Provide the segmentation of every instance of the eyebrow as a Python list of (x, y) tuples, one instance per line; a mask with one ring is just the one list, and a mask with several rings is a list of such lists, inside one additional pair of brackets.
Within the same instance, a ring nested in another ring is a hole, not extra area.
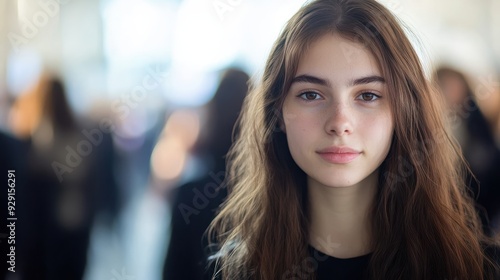
[(300, 75), (293, 78), (291, 83), (308, 83), (317, 84), (323, 86), (331, 86), (330, 82), (328, 80), (317, 77), (311, 75), (303, 74), (305, 75)]
[[(302, 75), (300, 75), (293, 78), (291, 83), (308, 83), (317, 84), (323, 86), (331, 87), (331, 83), (326, 79), (321, 78), (306, 74)], [(347, 84), (352, 87), (353, 86), (372, 83), (385, 83), (385, 79), (383, 77), (375, 75), (371, 75), (371, 76), (362, 77), (351, 81)]]
[(350, 82), (349, 85), (353, 86), (358, 85), (373, 83), (377, 82), (378, 83), (385, 83), (385, 79), (383, 77), (375, 75), (370, 75), (372, 76), (368, 76), (356, 79)]

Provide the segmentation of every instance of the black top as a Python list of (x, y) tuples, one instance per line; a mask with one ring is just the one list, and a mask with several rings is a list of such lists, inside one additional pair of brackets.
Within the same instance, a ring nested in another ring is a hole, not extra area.
[[(316, 280), (368, 280), (368, 269), (369, 263), (372, 253), (366, 255), (345, 259), (336, 258), (325, 254), (317, 250), (311, 246), (309, 246), (310, 257), (307, 258), (299, 265), (293, 267), (283, 275), (282, 279), (308, 279), (312, 273), (316, 273)], [(500, 247), (496, 246), (493, 246), (484, 248), (487, 255), (491, 257), (495, 263), (500, 264)], [(209, 263), (204, 275), (204, 280), (211, 280), (214, 273), (214, 262), (209, 262)], [(500, 270), (495, 269), (493, 278), (489, 279), (485, 278), (485, 280), (500, 280)], [(217, 280), (221, 280), (220, 273), (216, 279)]]
[[(368, 266), (371, 254), (351, 258), (343, 259), (333, 257), (325, 254), (317, 250), (311, 246), (309, 246), (310, 257), (303, 260), (299, 265), (295, 266), (289, 270), (283, 275), (282, 279), (309, 279), (310, 275), (316, 272), (316, 280), (367, 280)], [(210, 262), (209, 268), (206, 271), (204, 280), (211, 280), (214, 272), (214, 262)], [(220, 280), (221, 278), (219, 273), (215, 280)]]
[(304, 272), (311, 271), (317, 271), (316, 280), (328, 280), (332, 279), (341, 280), (358, 280), (367, 279), (366, 275), (368, 270), (368, 264), (372, 253), (365, 255), (346, 259), (342, 259), (330, 256), (323, 253), (310, 246), (310, 254), (312, 258), (304, 262), (303, 267)]
[(217, 208), (224, 200), (228, 191), (224, 188), (214, 192), (216, 186), (221, 186), (224, 177), (222, 171), (205, 177), (197, 181), (186, 184), (180, 187), (175, 190), (174, 201), (172, 204), (171, 235), (163, 270), (163, 279), (168, 280), (202, 280), (206, 278), (207, 258), (210, 254), (207, 237), (204, 233), (215, 216)]

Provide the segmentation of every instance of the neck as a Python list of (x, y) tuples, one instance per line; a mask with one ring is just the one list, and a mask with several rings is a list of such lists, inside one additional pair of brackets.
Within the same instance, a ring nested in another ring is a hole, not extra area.
[(367, 254), (371, 251), (371, 211), (377, 188), (378, 173), (374, 172), (364, 180), (355, 185), (347, 187), (332, 187), (326, 186), (308, 177), (308, 189), (310, 224), (310, 229), (309, 234), (310, 244), (318, 250), (328, 255), (340, 258), (350, 258)]

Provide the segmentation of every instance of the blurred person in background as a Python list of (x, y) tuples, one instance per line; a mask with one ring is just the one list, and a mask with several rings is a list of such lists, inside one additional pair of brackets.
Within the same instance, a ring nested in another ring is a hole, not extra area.
[[(198, 141), (200, 132), (201, 120), (200, 112), (199, 108), (185, 108), (176, 110), (169, 114), (157, 140), (151, 156), (151, 175), (150, 177), (151, 191), (160, 196), (168, 202), (172, 203), (172, 196), (177, 193), (171, 189), (177, 187), (183, 183), (194, 180), (203, 173), (202, 169), (204, 165), (203, 160), (199, 160), (192, 155), (191, 152)], [(194, 172), (196, 174), (189, 174)]]
[(20, 252), (19, 273), (21, 279), (82, 279), (85, 271), (90, 233), (91, 227), (98, 212), (104, 213), (110, 223), (117, 211), (116, 196), (113, 192), (115, 186), (112, 169), (112, 145), (109, 135), (92, 126), (84, 125), (73, 114), (67, 101), (64, 86), (61, 80), (47, 73), (42, 75), (36, 86), (23, 96), (14, 104), (11, 114), (11, 123), (13, 131), (28, 142), (28, 153), (27, 180), (26, 188), (18, 195), (20, 216), (19, 239)]
[[(493, 130), (496, 143), (498, 149), (500, 149), (500, 86), (498, 86), (494, 92), (493, 90), (494, 98), (495, 96), (497, 101), (496, 104), (496, 110), (493, 119), (492, 124), (493, 122)], [(500, 77), (498, 80), (500, 81)]]
[(171, 235), (164, 267), (163, 279), (173, 280), (182, 279), (202, 279), (206, 269), (207, 247), (208, 243), (203, 236), (208, 226), (214, 217), (216, 209), (223, 201), (227, 194), (224, 184), (226, 167), (225, 156), (232, 143), (233, 128), (239, 115), (243, 100), (248, 90), (248, 75), (240, 70), (230, 69), (225, 72), (214, 96), (207, 106), (209, 111), (208, 118), (209, 118), (205, 133), (196, 146), (195, 152), (205, 159), (207, 173), (200, 179), (181, 186), (174, 190), (171, 206), (172, 210), (171, 227)]
[(472, 172), (476, 178), (469, 175), (466, 180), (476, 199), (486, 233), (491, 234), (499, 229), (490, 224), (490, 221), (498, 220), (500, 212), (500, 152), (495, 143), (494, 134), (487, 120), (476, 103), (474, 95), (464, 74), (455, 69), (446, 67), (438, 67), (434, 75), (434, 79), (444, 95), (450, 110), (449, 115), (450, 124), (453, 132), (461, 147), (466, 160), (468, 162)]

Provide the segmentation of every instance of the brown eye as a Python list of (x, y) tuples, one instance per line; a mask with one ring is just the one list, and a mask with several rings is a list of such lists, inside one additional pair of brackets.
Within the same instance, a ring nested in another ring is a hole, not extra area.
[(320, 95), (318, 93), (312, 92), (305, 92), (301, 94), (300, 93), (299, 97), (305, 100), (310, 101), (318, 99), (320, 99)]
[(377, 100), (380, 96), (377, 95), (373, 93), (369, 92), (365, 92), (360, 95), (361, 100), (369, 102)]

